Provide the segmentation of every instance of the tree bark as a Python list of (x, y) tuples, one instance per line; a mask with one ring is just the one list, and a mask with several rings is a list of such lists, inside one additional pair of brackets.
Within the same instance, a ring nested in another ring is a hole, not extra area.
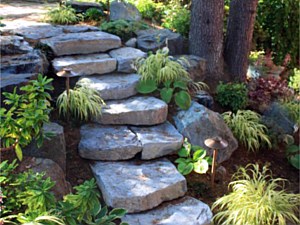
[(231, 0), (230, 7), (227, 29), (224, 54), (225, 60), (228, 67), (228, 71), (232, 79), (238, 82), (242, 82), (246, 80), (246, 76), (248, 67), (248, 56), (250, 51), (255, 19), (258, 0)]
[(193, 0), (191, 7), (191, 23), (189, 37), (189, 50), (190, 54), (196, 55), (206, 59), (207, 60), (206, 69), (206, 77), (205, 81), (210, 85), (215, 85), (222, 79), (223, 71), (223, 28), (224, 6), (224, 0)]

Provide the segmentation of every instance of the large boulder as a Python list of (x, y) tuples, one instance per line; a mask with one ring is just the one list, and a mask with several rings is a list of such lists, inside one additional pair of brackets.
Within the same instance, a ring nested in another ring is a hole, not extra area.
[(70, 183), (66, 181), (65, 174), (64, 172), (59, 165), (52, 160), (43, 158), (27, 157), (21, 162), (20, 163), (18, 169), (19, 172), (26, 171), (27, 169), (31, 169), (35, 172), (37, 173), (41, 173), (45, 172), (45, 177), (50, 177), (52, 181), (55, 181), (55, 185), (51, 190), (54, 194), (57, 199), (63, 199), (63, 196), (68, 194), (71, 193), (71, 187)]
[(140, 13), (136, 7), (130, 3), (121, 2), (113, 1), (110, 5), (110, 20), (117, 20), (122, 19), (132, 21), (140, 21), (141, 19), (142, 18)]
[(38, 157), (43, 158), (47, 158), (52, 160), (58, 164), (65, 173), (66, 169), (66, 146), (63, 127), (56, 123), (47, 123), (49, 124), (44, 124), (43, 129), (45, 133), (50, 133), (52, 134), (51, 138), (47, 139), (44, 139), (43, 145), (39, 148), (37, 147), (35, 142), (31, 143), (30, 145), (23, 149), (23, 154), (27, 156)]
[(172, 55), (178, 55), (187, 53), (187, 49), (185, 48), (184, 47), (184, 40), (182, 36), (167, 29), (163, 29), (159, 30), (155, 29), (150, 29), (146, 30), (142, 30), (137, 32), (137, 47), (143, 51), (146, 52), (153, 51), (151, 52), (156, 52), (157, 50), (162, 48), (166, 46), (169, 48), (169, 54)]
[(228, 142), (228, 147), (219, 151), (217, 162), (221, 163), (222, 162), (228, 160), (232, 154), (238, 147), (238, 142), (234, 137), (231, 131), (225, 123), (222, 117), (219, 113), (214, 112), (199, 104), (195, 102), (193, 102), (190, 108), (186, 111), (179, 111), (174, 117), (175, 124), (178, 130), (183, 136), (187, 137), (190, 142), (194, 145), (198, 145), (206, 149), (211, 156), (213, 150), (205, 146), (204, 142), (206, 139), (218, 136), (224, 139)]

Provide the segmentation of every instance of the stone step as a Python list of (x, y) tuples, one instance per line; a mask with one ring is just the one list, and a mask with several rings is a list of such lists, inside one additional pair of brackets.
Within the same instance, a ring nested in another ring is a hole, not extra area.
[(63, 70), (64, 68), (68, 68), (72, 70), (73, 73), (70, 74), (70, 77), (97, 74), (102, 74), (109, 73), (115, 70), (116, 70), (117, 63), (116, 59), (110, 57), (108, 54), (99, 53), (97, 54), (79, 55), (73, 56), (69, 56), (56, 58), (52, 61), (53, 67), (56, 73), (57, 72)]
[(144, 58), (148, 55), (146, 53), (138, 49), (130, 47), (125, 47), (117, 49), (116, 49), (109, 52), (109, 55), (112, 57), (117, 59), (118, 65), (117, 70), (118, 72), (131, 73), (136, 71), (133, 64), (134, 64), (134, 61), (138, 58)]
[(133, 97), (123, 100), (107, 101), (105, 106), (102, 111), (102, 116), (99, 118), (93, 118), (94, 122), (97, 122), (101, 124), (122, 125), (154, 125), (162, 123), (166, 121), (168, 112), (168, 105), (163, 101), (154, 97), (144, 96), (139, 96)]
[(56, 56), (70, 55), (79, 54), (88, 54), (92, 53), (105, 52), (112, 49), (119, 48), (121, 45), (121, 39), (117, 36), (107, 33), (98, 31), (96, 32), (70, 33), (64, 34), (41, 40), (41, 43), (49, 46), (53, 51)]
[(145, 159), (145, 160), (157, 158), (174, 153), (182, 146), (183, 136), (175, 129), (173, 125), (168, 122), (162, 124), (148, 127), (140, 127), (114, 126), (94, 124), (87, 124), (82, 126), (80, 130), (81, 138), (78, 148), (80, 156), (83, 158), (94, 160), (112, 160), (110, 161), (124, 160), (132, 158), (139, 152), (141, 152), (141, 159)]
[(149, 162), (128, 161), (120, 162), (104, 162), (98, 161), (91, 165), (92, 170), (97, 181), (97, 183), (102, 192), (103, 198), (107, 205), (116, 208), (123, 208), (127, 209), (129, 213), (139, 212), (151, 209), (166, 201), (172, 200), (182, 196), (186, 193), (187, 189), (186, 181), (183, 175), (179, 173), (174, 165), (168, 159), (162, 159)]
[(146, 160), (152, 159), (176, 153), (176, 151), (180, 149), (182, 145), (183, 141), (183, 137), (175, 128), (171, 123), (167, 122), (159, 125), (148, 127), (137, 127), (131, 126), (130, 129), (136, 134), (138, 139), (142, 145), (142, 150), (141, 159)]
[(137, 91), (136, 90), (136, 86), (139, 80), (140, 76), (136, 74), (135, 74), (110, 73), (112, 74), (104, 75), (100, 75), (102, 76), (97, 75), (95, 76), (81, 77), (77, 83), (77, 84), (82, 85), (86, 85), (90, 88), (97, 90), (103, 100), (115, 100), (127, 98), (136, 95)]
[(133, 214), (127, 214), (122, 218), (122, 222), (126, 222), (131, 225), (149, 225), (153, 224), (158, 225), (210, 225), (212, 220), (212, 213), (208, 205), (194, 198), (190, 197), (184, 197), (177, 200), (174, 200), (170, 202), (164, 203), (156, 208), (146, 212)]
[(81, 127), (80, 131), (81, 135), (81, 139), (78, 147), (79, 155), (83, 158), (95, 160), (124, 160), (132, 158), (139, 152), (143, 149), (135, 134), (125, 126), (105, 126), (97, 124), (86, 124)]

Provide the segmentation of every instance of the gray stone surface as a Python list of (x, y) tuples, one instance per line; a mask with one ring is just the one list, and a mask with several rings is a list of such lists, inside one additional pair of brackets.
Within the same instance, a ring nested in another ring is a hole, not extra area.
[(195, 101), (198, 102), (198, 103), (203, 105), (208, 108), (211, 109), (214, 103), (213, 97), (207, 92), (205, 91), (198, 91), (194, 96)]
[(146, 57), (147, 55), (146, 53), (138, 49), (129, 47), (124, 47), (122, 48), (116, 49), (109, 52), (109, 55), (114, 58), (116, 58), (118, 63), (117, 70), (119, 72), (129, 73), (134, 72), (136, 71), (133, 66), (134, 60), (138, 59), (136, 58)]
[(94, 54), (82, 55), (70, 56), (55, 58), (52, 62), (55, 72), (61, 71), (65, 68), (69, 68), (75, 73), (70, 76), (80, 76), (96, 74), (103, 74), (112, 72), (116, 70), (117, 63), (116, 59), (112, 58), (107, 54), (106, 54), (100, 53), (102, 54)]
[(40, 51), (36, 50), (33, 51), (25, 54), (9, 55), (3, 55), (0, 60), (1, 62), (1, 76), (6, 76), (12, 74), (18, 74), (39, 73), (46, 73), (48, 69), (48, 62), (44, 56)]
[(85, 12), (90, 8), (95, 8), (101, 10), (102, 10), (102, 8), (100, 4), (95, 2), (87, 2), (71, 1), (67, 1), (67, 5), (69, 5), (77, 11), (75, 12), (81, 13)]
[(70, 194), (72, 190), (71, 184), (67, 181), (66, 182), (66, 177), (65, 173), (57, 163), (50, 159), (42, 158), (28, 157), (21, 161), (19, 166), (18, 169), (20, 172), (23, 171), (30, 169), (37, 173), (41, 173), (45, 172), (46, 173), (46, 177), (50, 177), (53, 182), (54, 180), (55, 184), (55, 185), (51, 190), (54, 194), (57, 199), (62, 200), (64, 195)]
[(41, 43), (49, 46), (53, 51), (56, 56), (68, 55), (79, 54), (87, 54), (100, 52), (104, 52), (111, 49), (119, 48), (121, 45), (121, 39), (114, 35), (99, 31), (97, 32), (71, 33), (59, 35), (54, 37), (42, 40)]
[(86, 25), (63, 25), (61, 26), (57, 26), (62, 28), (64, 33), (78, 33), (85, 32), (96, 31), (100, 31), (100, 29), (98, 27)]
[(199, 104), (193, 101), (191, 107), (186, 111), (179, 111), (174, 117), (174, 121), (178, 131), (185, 137), (194, 145), (198, 145), (208, 150), (208, 152), (211, 156), (213, 150), (206, 147), (204, 143), (206, 139), (218, 136), (224, 139), (228, 142), (228, 147), (218, 152), (217, 162), (221, 163), (222, 162), (228, 160), (232, 154), (238, 147), (238, 142), (234, 137), (231, 131), (225, 123), (222, 117), (219, 113), (214, 112)]
[(37, 147), (35, 142), (32, 143), (28, 146), (23, 149), (23, 154), (27, 156), (46, 158), (50, 159), (57, 163), (62, 169), (65, 173), (66, 169), (66, 146), (64, 134), (63, 127), (56, 123), (47, 123), (49, 124), (44, 124), (43, 129), (45, 133), (50, 133), (54, 136), (49, 139), (44, 139), (43, 145), (39, 148)]
[(181, 148), (183, 140), (183, 136), (177, 131), (173, 125), (168, 122), (155, 126), (149, 127), (130, 127), (131, 130), (137, 135), (138, 139), (142, 144), (142, 149), (143, 147), (141, 158), (146, 160), (151, 159), (157, 158), (163, 156), (176, 153), (177, 150)]
[(126, 47), (129, 47), (136, 48), (137, 43), (137, 39), (136, 38), (132, 38), (128, 40), (125, 44)]
[(104, 200), (108, 206), (115, 208), (123, 208), (127, 209), (129, 213), (145, 211), (146, 210), (151, 209), (166, 201), (175, 199), (184, 195), (187, 190), (186, 181), (184, 177), (180, 174), (172, 163), (165, 159), (141, 163), (136, 161), (116, 162), (97, 162), (90, 166), (96, 178), (98, 186), (101, 189)]
[(162, 29), (158, 30), (154, 29), (147, 29), (149, 30), (144, 30), (137, 32), (137, 47), (143, 51), (146, 52), (152, 51), (153, 52), (163, 47), (168, 46), (170, 52), (169, 53), (170, 55), (174, 55), (183, 54), (188, 50), (184, 48), (184, 41), (181, 35), (177, 33), (175, 33), (167, 29)]
[(0, 88), (4, 90), (5, 91), (10, 91), (5, 88), (20, 86), (23, 84), (25, 84), (31, 79), (35, 79), (37, 76), (37, 74), (28, 73), (26, 74), (9, 74), (5, 73), (7, 74), (1, 74), (0, 79)]
[(86, 85), (91, 88), (97, 90), (103, 100), (114, 100), (126, 98), (130, 97), (136, 94), (137, 93), (136, 88), (136, 86), (139, 80), (140, 76), (136, 74), (129, 74), (113, 73), (113, 74), (97, 76), (93, 76), (83, 77), (77, 82), (80, 85)]
[(121, 19), (133, 21), (138, 21), (142, 18), (140, 13), (136, 7), (130, 3), (121, 2), (113, 1), (110, 5), (110, 20), (116, 20)]
[(132, 158), (139, 152), (143, 149), (139, 141), (137, 140), (136, 135), (125, 126), (104, 126), (96, 124), (86, 124), (81, 127), (80, 131), (81, 135), (81, 139), (78, 148), (80, 156), (83, 158), (95, 160), (124, 160)]
[(2, 56), (7, 55), (22, 54), (30, 52), (34, 51), (32, 50), (34, 49), (30, 46), (29, 46), (28, 42), (24, 41), (24, 38), (19, 36), (0, 36), (1, 55)]
[(127, 214), (122, 218), (122, 222), (126, 222), (132, 225), (153, 225), (151, 224), (160, 225), (210, 225), (212, 221), (212, 217), (213, 215), (208, 205), (194, 198), (190, 197), (185, 197), (178, 200), (173, 201), (168, 203), (164, 203), (160, 206), (154, 209), (147, 212), (134, 214)]
[(106, 105), (103, 109), (101, 118), (94, 118), (94, 121), (103, 124), (116, 124), (120, 125), (124, 124), (133, 125), (154, 125), (162, 123), (166, 121), (168, 111), (168, 107), (166, 103), (159, 99), (152, 97), (133, 97), (124, 100), (108, 101), (107, 100)]

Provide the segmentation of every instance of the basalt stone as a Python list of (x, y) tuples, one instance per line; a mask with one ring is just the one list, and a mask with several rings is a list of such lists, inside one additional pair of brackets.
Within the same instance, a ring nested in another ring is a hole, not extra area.
[(136, 94), (137, 93), (136, 89), (136, 85), (137, 85), (140, 78), (140, 76), (136, 74), (131, 74), (111, 73), (113, 74), (103, 75), (99, 76), (99, 75), (94, 76), (82, 77), (78, 82), (79, 85), (84, 85), (96, 90), (100, 95), (103, 100), (114, 100), (127, 98), (132, 96)]
[(137, 139), (136, 135), (125, 126), (102, 126), (98, 124), (86, 124), (80, 128), (81, 138), (78, 149), (80, 156), (83, 158), (95, 160), (124, 160), (132, 158), (139, 152), (143, 149), (140, 143)]
[(64, 68), (68, 68), (72, 70), (71, 77), (74, 76), (80, 76), (96, 74), (104, 74), (109, 73), (116, 70), (117, 63), (116, 59), (112, 58), (107, 54), (89, 54), (87, 55), (82, 55), (68, 56), (56, 58), (52, 61), (53, 66), (55, 71), (57, 72), (63, 70)]
[(136, 134), (138, 139), (142, 144), (142, 153), (141, 158), (146, 160), (151, 159), (157, 158), (159, 157), (176, 153), (177, 150), (181, 148), (183, 141), (183, 136), (177, 131), (173, 125), (168, 122), (159, 125), (148, 127), (129, 127)]
[(213, 150), (208, 148), (204, 143), (206, 139), (218, 136), (222, 138), (228, 142), (228, 147), (219, 151), (218, 156), (216, 161), (220, 163), (229, 159), (233, 152), (237, 149), (238, 145), (237, 141), (219, 113), (214, 112), (208, 109), (204, 106), (193, 101), (191, 106), (187, 111), (180, 110), (174, 117), (174, 121), (178, 131), (185, 137), (187, 137), (191, 144), (200, 146), (206, 149), (211, 156)]
[(102, 116), (99, 118), (94, 118), (94, 121), (102, 124), (127, 125), (154, 125), (162, 123), (166, 121), (167, 116), (168, 112), (168, 108), (167, 104), (163, 101), (159, 99), (152, 97), (133, 97), (123, 100), (107, 101), (105, 106), (102, 111)]
[(109, 52), (109, 55), (114, 58), (117, 59), (118, 64), (117, 69), (118, 72), (122, 72), (127, 73), (135, 72), (136, 70), (133, 65), (134, 61), (138, 58), (144, 58), (148, 55), (146, 53), (138, 49), (129, 47), (123, 47)]
[(42, 40), (41, 43), (49, 46), (53, 51), (56, 56), (68, 55), (81, 54), (88, 54), (92, 53), (105, 52), (112, 49), (119, 48), (121, 45), (121, 39), (117, 36), (103, 32), (100, 31), (96, 32), (71, 33), (59, 35), (54, 37)]
[(213, 215), (208, 205), (194, 198), (190, 197), (185, 197), (166, 203), (164, 203), (158, 207), (152, 210), (146, 212), (134, 214), (127, 214), (122, 218), (122, 222), (126, 222), (131, 225), (144, 225), (148, 224), (163, 225), (210, 225), (212, 221), (212, 217)]
[(154, 208), (163, 202), (175, 199), (184, 195), (187, 191), (186, 180), (177, 170), (175, 166), (168, 159), (161, 159), (153, 161), (140, 163), (136, 161), (114, 162), (104, 162), (98, 161), (91, 165), (92, 170), (97, 181), (98, 186), (101, 190), (104, 200), (108, 206), (115, 208), (123, 208), (127, 209), (129, 213), (145, 211)]

